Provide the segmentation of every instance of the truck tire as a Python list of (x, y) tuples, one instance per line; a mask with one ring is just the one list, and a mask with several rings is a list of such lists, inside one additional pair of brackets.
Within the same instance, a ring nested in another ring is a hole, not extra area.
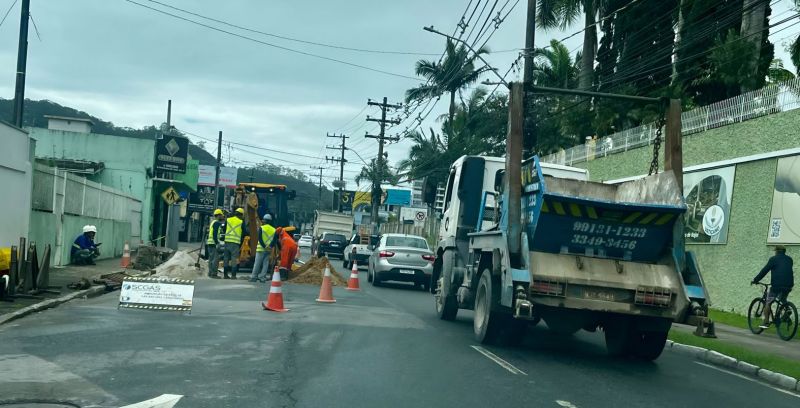
[(485, 269), (481, 274), (476, 293), (473, 327), (475, 339), (479, 342), (485, 344), (491, 344), (497, 342), (502, 329), (502, 324), (508, 320), (502, 314), (494, 310), (494, 305), (499, 299), (499, 285), (493, 282), (490, 269)]
[(455, 320), (458, 310), (458, 306), (454, 291), (452, 289), (451, 281), (452, 267), (454, 264), (454, 254), (450, 251), (445, 251), (442, 257), (442, 264), (440, 273), (438, 274), (438, 278), (434, 284), (436, 289), (434, 295), (435, 306), (437, 314), (441, 320), (451, 321)]
[(607, 352), (610, 356), (618, 357), (626, 355), (630, 352), (633, 341), (633, 337), (630, 331), (626, 325), (610, 325), (605, 327), (604, 328), (604, 335), (606, 344)]
[(633, 355), (638, 358), (649, 361), (657, 359), (662, 352), (666, 343), (668, 332), (654, 331), (637, 331), (632, 335), (633, 345)]

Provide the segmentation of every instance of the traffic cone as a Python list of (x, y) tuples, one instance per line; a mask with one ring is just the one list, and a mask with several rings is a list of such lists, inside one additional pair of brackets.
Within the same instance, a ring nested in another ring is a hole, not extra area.
[(123, 250), (123, 254), (121, 260), (121, 267), (124, 268), (128, 268), (130, 264), (131, 257), (130, 252), (130, 248), (128, 242), (125, 242)]
[(324, 272), (322, 284), (320, 290), (319, 296), (316, 300), (317, 302), (326, 303), (335, 303), (336, 301), (332, 295), (332, 290), (331, 273), (329, 267), (326, 266)]
[(358, 274), (357, 263), (353, 262), (351, 273), (348, 282), (348, 287), (345, 289), (352, 291), (360, 291), (359, 282), (359, 278)]
[(272, 277), (270, 289), (266, 303), (262, 302), (262, 307), (266, 310), (277, 312), (285, 312), (290, 310), (285, 308), (284, 307), (282, 294), (281, 279), (278, 267), (276, 266)]

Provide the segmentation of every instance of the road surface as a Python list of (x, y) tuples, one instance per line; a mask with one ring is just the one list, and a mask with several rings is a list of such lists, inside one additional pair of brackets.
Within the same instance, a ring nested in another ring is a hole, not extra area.
[(166, 394), (184, 395), (176, 407), (518, 407), (620, 407), (760, 406), (797, 408), (800, 398), (757, 381), (702, 364), (682, 355), (667, 351), (654, 363), (607, 358), (601, 333), (580, 333), (567, 337), (552, 335), (542, 324), (530, 330), (526, 344), (517, 348), (481, 347), (472, 339), (472, 313), (461, 311), (456, 322), (439, 321), (435, 315), (431, 295), (404, 284), (371, 287), (361, 271), (361, 293), (334, 288), (335, 304), (315, 304), (318, 287), (286, 284), (282, 287), (289, 312), (281, 314), (262, 311), (259, 302), (265, 297), (267, 285), (204, 279), (197, 281), (192, 314), (116, 309), (118, 297), (115, 293), (84, 301), (77, 301), (0, 327), (0, 401), (10, 397), (73, 401), (80, 406), (118, 407)]

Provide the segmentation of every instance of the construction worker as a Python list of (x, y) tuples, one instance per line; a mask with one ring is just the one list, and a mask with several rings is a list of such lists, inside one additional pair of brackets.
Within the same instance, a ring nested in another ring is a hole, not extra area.
[(94, 241), (97, 230), (94, 225), (85, 225), (82, 229), (82, 234), (77, 237), (74, 241), (70, 253), (71, 263), (75, 265), (95, 265), (94, 259), (98, 257), (100, 254), (98, 246)]
[(280, 257), (279, 266), (281, 274), (281, 278), (284, 279), (288, 278), (288, 272), (291, 271), (293, 264), (297, 256), (298, 246), (291, 234), (288, 233), (281, 227), (277, 228), (273, 239), (273, 243), (280, 251)]
[(244, 237), (244, 210), (241, 208), (237, 208), (232, 216), (226, 219), (226, 224), (224, 241), (223, 274), (223, 279), (235, 279), (238, 272), (238, 262), (240, 247)]
[(256, 255), (251, 275), (250, 282), (254, 282), (259, 281), (266, 282), (269, 276), (269, 268), (270, 250), (273, 238), (276, 230), (272, 225), (272, 214), (266, 213), (263, 218), (263, 223), (260, 228), (260, 232), (258, 238), (258, 243), (256, 251)]
[(208, 277), (215, 279), (219, 279), (218, 272), (218, 266), (220, 255), (219, 242), (220, 236), (224, 230), (225, 220), (224, 212), (220, 209), (216, 209), (213, 214), (214, 218), (210, 223), (206, 245), (206, 253), (208, 256)]

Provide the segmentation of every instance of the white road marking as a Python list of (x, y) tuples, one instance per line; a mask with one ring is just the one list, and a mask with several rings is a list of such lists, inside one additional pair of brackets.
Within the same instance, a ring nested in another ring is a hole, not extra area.
[(795, 397), (800, 399), (800, 395), (790, 391), (780, 388), (771, 385), (764, 382), (741, 374), (708, 364), (699, 361), (695, 361), (695, 363), (712, 369), (732, 375), (748, 381), (757, 383), (772, 389)]
[(163, 394), (155, 398), (125, 406), (120, 408), (172, 408), (184, 395), (168, 394)]
[(473, 345), (471, 347), (483, 355), (513, 374), (518, 375), (527, 375), (526, 373), (512, 365), (498, 356), (482, 347)]
[(560, 400), (555, 400), (556, 404), (562, 407), (569, 408), (578, 408), (577, 406), (568, 401)]

